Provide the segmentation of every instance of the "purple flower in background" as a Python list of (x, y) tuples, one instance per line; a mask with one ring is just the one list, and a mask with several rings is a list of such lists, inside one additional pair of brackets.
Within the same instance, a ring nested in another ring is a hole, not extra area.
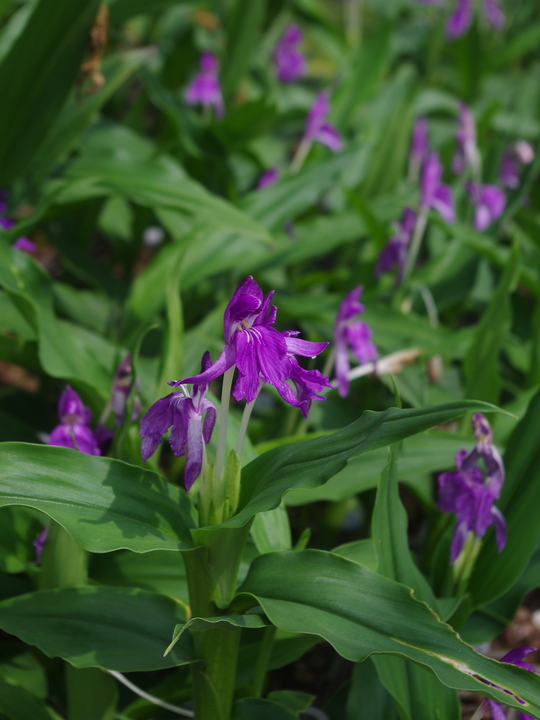
[[(514, 648), (502, 657), (500, 662), (514, 665), (530, 672), (536, 673), (535, 668), (530, 664), (524, 661), (524, 657), (538, 650), (532, 646)], [(495, 701), (485, 698), (479, 708), (480, 713), (485, 713), (490, 708), (493, 720), (507, 720), (501, 704)], [(535, 720), (530, 716), (518, 711), (517, 716), (520, 720)]]
[(440, 182), (443, 172), (443, 168), (436, 153), (431, 153), (428, 157), (423, 167), (420, 188), (420, 192), (421, 196), (420, 203), (422, 209), (434, 208), (448, 224), (455, 222), (455, 213), (453, 203), (452, 191), (450, 187)]
[(484, 16), (494, 29), (501, 29), (504, 25), (505, 21), (505, 17), (499, 2), (499, 0), (483, 0), (483, 4)]
[(504, 186), (513, 189), (519, 188), (519, 177), (520, 165), (526, 165), (531, 163), (534, 159), (534, 149), (529, 143), (523, 140), (519, 140), (514, 143), (504, 152), (501, 162), (499, 174), (499, 181)]
[(334, 152), (339, 152), (342, 147), (342, 142), (341, 137), (337, 129), (332, 125), (326, 122), (326, 117), (330, 110), (330, 106), (328, 97), (328, 93), (323, 91), (316, 98), (308, 114), (305, 131), (304, 140), (311, 142), (317, 141), (328, 147)]
[[(119, 365), (114, 375), (111, 397), (111, 408), (115, 416), (115, 424), (119, 426), (123, 422), (127, 401), (131, 387), (132, 379), (132, 368), (131, 363), (133, 354), (129, 354)], [(131, 420), (135, 421), (139, 415), (141, 407), (139, 398), (135, 396), (133, 411)]]
[(413, 131), (410, 153), (409, 158), (410, 174), (416, 177), (422, 165), (428, 157), (430, 149), (427, 131), (427, 121), (423, 116), (416, 120)]
[(0, 217), (0, 227), (4, 230), (8, 230), (12, 228), (15, 224), (14, 221), (13, 221), (8, 218), (4, 217)]
[(479, 232), (485, 230), (488, 226), (502, 215), (506, 204), (506, 195), (500, 188), (494, 185), (482, 185), (474, 183), (470, 183), (467, 185), (471, 201), (476, 205), (474, 227)]
[(282, 36), (274, 48), (273, 58), (277, 76), (280, 81), (284, 83), (292, 83), (305, 74), (306, 64), (304, 56), (297, 47), (302, 42), (303, 36), (301, 28), (293, 24), (289, 24), (286, 28)]
[(458, 146), (452, 162), (452, 169), (456, 174), (460, 174), (464, 172), (469, 168), (477, 168), (479, 159), (479, 153), (477, 145), (476, 124), (473, 114), (466, 104), (460, 102), (459, 109), (458, 129), (456, 133), (456, 138)]
[(449, 38), (456, 38), (467, 32), (472, 23), (472, 0), (457, 0), (455, 9), (448, 19), (446, 27), (446, 33)]
[(501, 457), (497, 449), (492, 443), (491, 429), (487, 420), (482, 414), (478, 413), (473, 416), (473, 430), (477, 442), (475, 448), (469, 453), (465, 450), (458, 451), (456, 458), (457, 471), (443, 473), (438, 477), (439, 493), (438, 507), (445, 513), (456, 513), (457, 523), (451, 546), (450, 558), (452, 565), (463, 549), (469, 531), (473, 531), (478, 538), (482, 538), (491, 525), (495, 525), (497, 548), (500, 553), (506, 545), (506, 523), (500, 511), (494, 507), (495, 501), (499, 498), (504, 480), (504, 469)]
[(49, 528), (47, 524), (43, 530), (36, 538), (32, 543), (35, 549), (36, 553), (36, 558), (34, 564), (40, 564), (43, 551), (47, 539)]
[(398, 270), (396, 281), (398, 285), (401, 280), (404, 271), (408, 247), (414, 231), (417, 215), (412, 209), (406, 207), (401, 219), (397, 224), (396, 233), (389, 241), (379, 256), (375, 271), (376, 278), (383, 273), (390, 272), (397, 266)]
[(200, 68), (201, 72), (195, 75), (186, 90), (184, 96), (188, 104), (193, 106), (197, 104), (214, 107), (217, 118), (221, 118), (224, 113), (224, 105), (218, 75), (218, 65), (216, 57), (211, 52), (203, 52), (200, 61)]
[[(172, 427), (170, 442), (174, 455), (179, 457), (186, 456), (184, 475), (185, 488), (189, 491), (202, 470), (204, 449), (203, 445), (210, 442), (217, 415), (215, 405), (204, 397), (209, 383), (201, 382), (194, 385), (191, 396), (186, 388), (182, 387), (180, 391), (174, 392), (156, 402), (141, 420), (140, 427), (140, 435), (142, 439), (141, 454), (144, 462), (153, 454), (162, 440), (163, 435)], [(202, 359), (201, 369), (203, 373), (211, 366), (210, 353), (206, 352)], [(179, 384), (172, 382), (168, 383), (176, 386)]]
[(18, 250), (26, 252), (30, 254), (35, 253), (37, 249), (37, 245), (29, 239), (25, 237), (21, 237), (14, 243), (13, 247)]
[(50, 435), (48, 443), (50, 445), (71, 448), (90, 455), (100, 455), (100, 451), (95, 437), (88, 425), (91, 419), (91, 411), (84, 405), (76, 392), (68, 385), (59, 398), (58, 412), (61, 424), (54, 428)]
[(342, 398), (347, 395), (349, 388), (348, 374), (350, 369), (349, 354), (349, 345), (356, 359), (362, 364), (377, 360), (377, 349), (371, 340), (373, 333), (367, 324), (355, 318), (364, 311), (364, 307), (360, 302), (360, 297), (363, 290), (361, 285), (352, 290), (346, 295), (339, 308), (334, 327), (335, 372), (338, 383), (338, 391)]
[(257, 189), (262, 189), (270, 186), (274, 184), (278, 181), (280, 172), (278, 167), (273, 167), (263, 173), (260, 177), (257, 183)]
[[(323, 398), (316, 395), (317, 390), (310, 395), (310, 388), (318, 383), (322, 387), (328, 384), (328, 380), (317, 371), (306, 371), (299, 366), (294, 356), (314, 357), (322, 352), (329, 344), (324, 342), (312, 342), (299, 339), (297, 331), (279, 332), (273, 326), (276, 320), (277, 308), (271, 304), (273, 291), (264, 296), (261, 289), (250, 275), (238, 286), (225, 310), (224, 325), (225, 348), (214, 364), (199, 375), (179, 380), (174, 386), (184, 383), (207, 383), (220, 376), (235, 364), (239, 374), (232, 394), (236, 400), (245, 399), (247, 403), (255, 400), (262, 384), (267, 382), (273, 385), (285, 401), (305, 411), (308, 398), (318, 400)], [(301, 393), (296, 396), (287, 380), (292, 380)]]

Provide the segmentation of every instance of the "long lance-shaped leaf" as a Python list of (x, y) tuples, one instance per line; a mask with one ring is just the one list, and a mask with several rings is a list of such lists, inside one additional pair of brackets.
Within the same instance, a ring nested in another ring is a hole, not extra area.
[(118, 460), (87, 455), (67, 448), (18, 443), (2, 443), (0, 447), (0, 505), (23, 505), (42, 511), (64, 527), (81, 546), (92, 552), (108, 552), (120, 549), (127, 549), (137, 552), (188, 549), (190, 545), (190, 528), (195, 526), (191, 501), (185, 494), (154, 473)]
[(77, 76), (86, 45), (85, 41), (94, 21), (98, 6), (98, 0), (39, 0), (24, 29), (15, 41), (0, 66), (0, 95), (2, 99), (2, 113), (0, 119), (0, 185), (5, 188), (25, 171), (66, 98)]
[[(254, 460), (242, 470), (242, 485), (239, 513), (219, 527), (242, 527), (256, 514), (276, 508), (287, 491), (293, 488), (309, 488), (321, 485), (343, 468), (349, 458), (393, 443), (441, 424), (446, 423), (467, 412), (499, 412), (495, 406), (475, 401), (461, 401), (424, 408), (403, 410), (391, 408), (381, 412), (366, 412), (356, 421), (333, 434), (308, 441), (275, 448)], [(212, 529), (200, 529), (198, 533), (212, 532)]]
[[(413, 561), (408, 546), (406, 514), (399, 497), (397, 465), (398, 449), (395, 445), (391, 447), (388, 463), (381, 474), (373, 517), (372, 536), (378, 560), (378, 573), (414, 589), (415, 597), (425, 602), (440, 615), (434, 595), (426, 580)], [(455, 720), (461, 716), (457, 694), (445, 686), (424, 667), (390, 655), (379, 655), (373, 659), (381, 681), (394, 698), (400, 709), (400, 717), (418, 720), (431, 720), (435, 717), (443, 717), (447, 720)]]
[(186, 620), (183, 607), (170, 598), (133, 588), (97, 587), (79, 587), (66, 589), (42, 591), (15, 597), (0, 603), (0, 628), (39, 648), (50, 657), (61, 657), (77, 667), (100, 667), (125, 672), (156, 670), (191, 662), (195, 659), (188, 634), (183, 635), (181, 640), (167, 657), (163, 656), (176, 623)]
[(484, 657), (467, 644), (447, 625), (441, 622), (425, 603), (415, 600), (410, 589), (346, 559), (324, 551), (309, 550), (295, 553), (272, 553), (259, 556), (253, 563), (240, 591), (254, 597), (274, 624), (285, 631), (315, 634), (330, 642), (343, 657), (353, 661), (362, 661), (374, 653), (387, 653), (409, 659), (432, 670), (445, 685), (483, 694), (540, 719), (540, 677), (525, 670)]

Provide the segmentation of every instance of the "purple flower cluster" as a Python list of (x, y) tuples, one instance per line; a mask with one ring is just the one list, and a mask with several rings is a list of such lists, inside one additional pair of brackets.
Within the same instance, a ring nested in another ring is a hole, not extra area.
[[(198, 375), (180, 380), (175, 385), (186, 383), (207, 383), (223, 374), (234, 365), (238, 370), (238, 378), (233, 390), (233, 396), (237, 401), (244, 399), (249, 403), (255, 399), (262, 385), (266, 382), (274, 386), (285, 401), (297, 408), (307, 417), (312, 399), (323, 400), (323, 396), (317, 394), (326, 386), (330, 386), (328, 379), (315, 370), (307, 371), (300, 367), (295, 356), (315, 357), (327, 347), (327, 342), (312, 342), (300, 339), (296, 331), (278, 331), (273, 326), (276, 320), (277, 308), (271, 304), (273, 291), (265, 295), (252, 277), (248, 276), (239, 285), (226, 308), (224, 316), (224, 326), (225, 348), (213, 364)], [(287, 380), (292, 381), (296, 387), (298, 396), (293, 391)]]
[(457, 517), (457, 524), (451, 545), (451, 562), (453, 565), (463, 548), (468, 534), (471, 530), (478, 538), (482, 538), (491, 525), (495, 526), (498, 552), (502, 551), (506, 544), (506, 524), (501, 512), (493, 505), (500, 495), (505, 476), (503, 463), (500, 454), (492, 442), (492, 432), (488, 421), (482, 414), (478, 413), (473, 416), (472, 424), (477, 446), (469, 453), (465, 450), (458, 451), (456, 458), (457, 470), (441, 474), (438, 479), (439, 491), (438, 507), (445, 513), (455, 513)]
[(339, 152), (342, 148), (342, 142), (341, 137), (336, 127), (326, 122), (326, 118), (330, 110), (330, 105), (327, 91), (322, 91), (316, 98), (308, 114), (306, 122), (304, 137), (304, 141), (311, 143), (316, 141), (328, 147), (334, 152)]
[(286, 27), (284, 32), (274, 49), (273, 57), (276, 73), (279, 80), (284, 83), (290, 83), (294, 82), (305, 74), (306, 66), (305, 57), (298, 48), (303, 39), (303, 34), (301, 28), (294, 24), (291, 24)]
[[(208, 382), (194, 383), (192, 395), (185, 387), (157, 401), (149, 410), (141, 421), (140, 428), (140, 435), (142, 439), (141, 454), (144, 462), (153, 454), (162, 440), (163, 435), (172, 427), (170, 438), (170, 444), (174, 454), (179, 457), (186, 455), (186, 464), (184, 474), (185, 487), (189, 490), (201, 472), (204, 452), (203, 442), (209, 444), (217, 417), (215, 405), (204, 397), (208, 387)], [(203, 373), (211, 366), (210, 354), (206, 352), (203, 357), (201, 369)], [(175, 387), (180, 384), (172, 382)]]
[(54, 428), (50, 435), (48, 443), (50, 445), (71, 448), (86, 454), (95, 455), (101, 454), (96, 437), (89, 427), (92, 415), (91, 411), (85, 406), (76, 392), (68, 385), (59, 398), (58, 413), (60, 420), (60, 424)]
[[(312, 401), (326, 399), (320, 393), (324, 387), (331, 387), (328, 379), (317, 370), (304, 370), (295, 356), (314, 357), (325, 349), (329, 343), (305, 341), (299, 338), (297, 331), (278, 331), (273, 326), (276, 320), (277, 308), (271, 304), (273, 291), (265, 295), (252, 277), (248, 276), (238, 286), (226, 308), (224, 315), (225, 348), (212, 365), (209, 352), (204, 354), (200, 374), (168, 383), (181, 389), (156, 402), (141, 421), (140, 434), (143, 439), (141, 452), (144, 461), (153, 454), (168, 429), (172, 427), (170, 442), (175, 456), (186, 456), (185, 484), (188, 491), (202, 470), (204, 445), (210, 441), (216, 418), (215, 406), (204, 397), (210, 382), (234, 367), (239, 371), (232, 395), (237, 400), (245, 399), (247, 403), (253, 402), (263, 384), (267, 382), (274, 386), (285, 401), (298, 408), (306, 418)], [(185, 387), (185, 384), (194, 384), (191, 396)], [(295, 386), (296, 394), (289, 382)]]
[(187, 88), (184, 95), (186, 102), (191, 106), (199, 104), (205, 107), (213, 107), (217, 117), (219, 118), (223, 117), (224, 111), (224, 104), (218, 74), (218, 63), (216, 58), (211, 52), (203, 52), (201, 56), (199, 66), (201, 71), (194, 76)]
[(352, 290), (346, 295), (339, 308), (334, 328), (335, 371), (338, 384), (338, 391), (342, 398), (347, 395), (349, 388), (348, 374), (350, 369), (349, 354), (349, 346), (353, 354), (362, 365), (377, 359), (377, 349), (371, 340), (373, 333), (367, 324), (357, 319), (358, 315), (364, 311), (364, 307), (360, 302), (360, 297), (363, 290), (361, 285)]

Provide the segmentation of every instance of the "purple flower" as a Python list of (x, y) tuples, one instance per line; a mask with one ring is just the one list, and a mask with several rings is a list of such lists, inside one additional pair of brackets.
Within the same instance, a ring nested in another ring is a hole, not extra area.
[(270, 186), (274, 184), (278, 181), (280, 172), (278, 167), (273, 167), (263, 173), (260, 177), (257, 183), (257, 188), (260, 189)]
[(8, 230), (12, 228), (15, 224), (14, 221), (11, 220), (5, 217), (0, 217), (0, 227), (4, 230)]
[(377, 349), (371, 341), (373, 333), (367, 324), (354, 318), (365, 310), (359, 300), (363, 289), (361, 285), (352, 290), (346, 295), (339, 308), (334, 327), (335, 372), (338, 383), (338, 391), (342, 398), (347, 395), (349, 388), (348, 374), (350, 369), (349, 356), (349, 345), (356, 359), (363, 365), (368, 362), (377, 360)]
[[(305, 412), (309, 409), (309, 400), (325, 399), (315, 394), (324, 386), (329, 386), (328, 380), (317, 371), (306, 371), (299, 366), (294, 356), (313, 357), (320, 354), (329, 343), (305, 341), (297, 337), (298, 333), (293, 331), (281, 332), (272, 327), (276, 320), (277, 308), (271, 304), (273, 291), (264, 296), (261, 289), (249, 275), (238, 286), (225, 310), (224, 325), (225, 348), (213, 365), (207, 368), (199, 375), (179, 380), (175, 385), (186, 383), (208, 383), (236, 365), (239, 375), (232, 394), (236, 400), (244, 399), (249, 403), (255, 399), (263, 383), (268, 382), (274, 386), (285, 401)], [(299, 391), (298, 397), (293, 391), (287, 380), (292, 380)]]
[[(132, 369), (131, 364), (132, 356), (130, 353), (119, 365), (114, 375), (111, 397), (111, 408), (115, 416), (115, 424), (120, 426), (123, 421), (126, 405), (132, 382)], [(140, 412), (140, 399), (135, 396), (133, 411), (131, 420), (135, 422)]]
[(501, 29), (504, 25), (505, 21), (505, 17), (499, 2), (499, 0), (484, 0), (483, 4), (484, 16), (494, 29)]
[(297, 25), (291, 24), (286, 27), (282, 36), (274, 48), (273, 58), (277, 76), (280, 81), (284, 83), (292, 83), (305, 74), (306, 64), (304, 56), (299, 50), (297, 46), (302, 42), (303, 36), (302, 30)]
[(413, 131), (410, 153), (409, 158), (410, 165), (415, 171), (416, 174), (429, 155), (430, 150), (427, 129), (427, 120), (423, 117), (421, 117), (416, 120)]
[[(535, 667), (523, 660), (526, 656), (536, 651), (538, 648), (531, 646), (521, 647), (512, 650), (506, 654), (501, 659), (501, 663), (511, 664), (531, 672), (536, 673)], [(495, 701), (485, 698), (480, 707), (480, 711), (484, 713), (490, 708), (493, 720), (507, 720), (501, 704)], [(521, 720), (534, 720), (531, 716), (518, 712), (517, 717)]]
[(38, 565), (40, 563), (43, 550), (47, 539), (49, 528), (47, 524), (43, 530), (36, 538), (32, 543), (35, 549), (36, 553), (36, 558), (34, 564)]
[(504, 186), (515, 190), (519, 185), (519, 175), (520, 165), (530, 164), (534, 158), (534, 150), (530, 144), (523, 140), (519, 140), (506, 149), (502, 158), (499, 173), (499, 182)]
[(14, 248), (31, 254), (35, 253), (37, 249), (37, 245), (29, 239), (25, 237), (21, 237), (16, 240), (13, 246)]
[(478, 232), (485, 230), (488, 226), (502, 215), (506, 204), (506, 198), (505, 194), (499, 187), (492, 185), (481, 185), (474, 183), (469, 183), (468, 188), (470, 199), (476, 207), (475, 214), (475, 228)]
[(342, 147), (342, 141), (338, 130), (332, 125), (326, 122), (326, 117), (330, 110), (330, 106), (327, 92), (323, 91), (316, 98), (308, 114), (305, 131), (304, 139), (311, 142), (317, 141), (328, 147), (334, 152), (339, 152)]
[(379, 256), (375, 272), (376, 278), (385, 272), (390, 272), (396, 267), (398, 268), (397, 283), (400, 282), (404, 271), (408, 247), (413, 234), (417, 216), (415, 212), (410, 208), (406, 208), (401, 219), (397, 224), (396, 233), (389, 241)]
[(217, 118), (221, 118), (224, 113), (224, 105), (218, 75), (218, 64), (214, 55), (209, 52), (203, 52), (200, 61), (200, 68), (201, 72), (195, 75), (186, 90), (184, 96), (188, 104), (192, 106), (198, 104), (214, 107)]
[(459, 111), (458, 129), (456, 133), (456, 138), (458, 145), (452, 164), (452, 169), (456, 174), (460, 174), (464, 172), (470, 167), (475, 168), (478, 163), (479, 154), (477, 144), (476, 129), (476, 125), (474, 117), (471, 111), (466, 104), (460, 102)]
[(458, 522), (452, 540), (450, 556), (452, 565), (462, 551), (469, 531), (473, 531), (478, 538), (482, 538), (491, 525), (495, 526), (498, 552), (503, 550), (506, 544), (506, 523), (500, 511), (494, 507), (494, 502), (499, 498), (504, 480), (504, 469), (501, 457), (497, 449), (492, 443), (491, 429), (487, 420), (482, 414), (478, 413), (473, 416), (473, 429), (477, 443), (474, 449), (469, 453), (465, 450), (458, 451), (456, 458), (457, 471), (443, 473), (438, 477), (439, 493), (438, 507), (445, 513), (456, 513)]
[(50, 435), (48, 443), (50, 445), (71, 448), (87, 454), (96, 455), (101, 455), (95, 436), (88, 426), (91, 419), (91, 411), (85, 407), (77, 393), (68, 385), (60, 397), (58, 409), (61, 424), (54, 428)]
[[(153, 454), (162, 440), (163, 435), (172, 427), (170, 442), (174, 455), (178, 457), (186, 456), (184, 475), (185, 488), (189, 491), (202, 470), (204, 449), (203, 443), (209, 444), (217, 417), (215, 405), (203, 397), (209, 387), (207, 382), (195, 383), (191, 396), (186, 388), (182, 387), (180, 391), (174, 392), (156, 402), (141, 420), (140, 427), (140, 435), (142, 439), (141, 454), (144, 462)], [(203, 356), (201, 370), (203, 374), (211, 365), (210, 353), (206, 352)], [(168, 384), (178, 386), (174, 381)]]
[(446, 222), (451, 223), (455, 222), (455, 213), (453, 203), (452, 191), (450, 187), (440, 182), (443, 170), (442, 166), (436, 153), (431, 153), (424, 164), (422, 174), (420, 186), (421, 198), (421, 208), (425, 209), (432, 208), (438, 211), (441, 216)]
[(467, 32), (472, 23), (472, 4), (471, 0), (458, 0), (454, 11), (448, 19), (446, 29), (447, 36), (451, 38), (456, 38)]

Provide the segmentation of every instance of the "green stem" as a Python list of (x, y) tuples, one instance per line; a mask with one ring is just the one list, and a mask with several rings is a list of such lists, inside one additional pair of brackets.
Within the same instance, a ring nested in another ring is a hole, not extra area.
[(226, 371), (223, 377), (222, 393), (220, 410), (217, 445), (215, 471), (216, 484), (219, 488), (221, 480), (225, 464), (226, 444), (227, 436), (228, 414), (231, 390), (234, 373), (236, 365), (233, 365), (230, 369)]
[(260, 697), (264, 689), (268, 667), (271, 655), (276, 628), (272, 625), (265, 628), (262, 641), (260, 647), (251, 688), (251, 696), (258, 698)]
[(468, 582), (471, 576), (481, 545), (481, 539), (476, 537), (474, 533), (470, 532), (465, 544), (463, 551), (456, 561), (455, 568), (455, 574), (454, 585), (457, 596), (463, 595), (467, 590)]
[[(200, 661), (192, 664), (193, 694), (196, 720), (229, 720), (233, 701), (240, 634), (240, 628), (223, 629), (218, 627), (211, 627), (206, 630), (193, 633), (195, 652)], [(220, 613), (212, 599), (215, 585), (208, 566), (208, 549), (198, 548), (183, 554), (189, 590), (191, 613), (193, 617), (212, 617)]]
[(39, 589), (68, 588), (87, 584), (87, 577), (88, 553), (75, 542), (65, 529), (56, 523), (52, 522), (43, 552), (39, 582)]
[(294, 174), (298, 173), (301, 169), (310, 150), (312, 145), (312, 141), (308, 139), (303, 138), (299, 144), (297, 151), (291, 163), (290, 168), (290, 172)]
[(236, 446), (236, 453), (241, 460), (243, 445), (250, 417), (257, 397), (255, 399), (249, 403), (248, 402), (245, 406), (238, 433), (238, 436)]
[(428, 208), (422, 208), (419, 213), (416, 222), (413, 236), (407, 256), (403, 278), (403, 284), (411, 273), (414, 268), (424, 234), (427, 224), (428, 212)]

